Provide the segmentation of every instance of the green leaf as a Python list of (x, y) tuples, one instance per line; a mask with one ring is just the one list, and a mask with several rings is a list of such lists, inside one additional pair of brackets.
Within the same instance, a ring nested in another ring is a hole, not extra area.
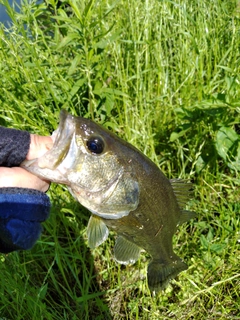
[(69, 94), (69, 98), (70, 97), (72, 98), (84, 84), (86, 81), (86, 79), (84, 78), (80, 78), (73, 86)]
[(210, 249), (211, 251), (218, 254), (222, 253), (226, 246), (226, 244), (222, 243), (223, 244), (219, 243), (213, 243), (215, 244), (211, 244)]
[(79, 36), (75, 33), (69, 33), (68, 36), (67, 36), (64, 38), (62, 40), (59, 45), (58, 45), (56, 49), (58, 50), (69, 45), (70, 44), (75, 40), (78, 39)]
[(186, 130), (182, 130), (179, 132), (172, 132), (170, 136), (170, 142), (173, 142), (179, 138), (183, 136), (184, 136), (184, 135), (188, 130), (187, 128)]
[(204, 235), (201, 235), (200, 237), (200, 241), (201, 245), (204, 249), (208, 249), (209, 245), (209, 243), (207, 239)]
[(233, 169), (240, 170), (240, 138), (239, 136), (232, 128), (228, 127), (221, 127), (218, 131), (216, 137), (216, 149), (220, 157), (224, 159), (229, 167)]
[(128, 97), (128, 95), (121, 91), (117, 89), (110, 88), (104, 87), (103, 87), (99, 89), (96, 89), (92, 92), (95, 94), (96, 94), (100, 95), (105, 93), (106, 94), (112, 94), (118, 96)]
[(39, 294), (39, 296), (41, 300), (45, 298), (48, 288), (48, 283), (47, 283), (41, 287)]

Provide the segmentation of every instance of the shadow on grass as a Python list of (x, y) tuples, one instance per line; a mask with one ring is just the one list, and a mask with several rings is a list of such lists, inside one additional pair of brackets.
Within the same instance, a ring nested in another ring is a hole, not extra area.
[[(61, 310), (61, 319), (63, 319), (63, 315), (66, 314), (66, 319), (112, 319), (109, 309), (105, 300), (105, 291), (102, 290), (100, 278), (94, 264), (94, 259), (90, 250), (87, 245), (85, 235), (85, 231), (89, 217), (89, 212), (73, 201), (67, 204), (65, 202), (64, 207), (59, 208), (57, 203), (53, 203), (52, 221), (48, 221), (48, 228), (54, 226), (56, 237), (54, 243), (55, 252), (53, 262), (46, 269), (46, 273), (49, 274), (48, 279), (50, 279), (47, 292), (45, 299), (50, 308)], [(42, 256), (43, 264), (46, 257)]]
[[(49, 320), (78, 319), (112, 319), (107, 303), (104, 289), (101, 288), (101, 283), (99, 275), (94, 265), (94, 260), (86, 241), (84, 238), (86, 225), (89, 218), (89, 213), (73, 200), (68, 203), (61, 203), (57, 200), (53, 199), (52, 204), (52, 211), (50, 217), (44, 226), (44, 230), (41, 238), (37, 244), (31, 250), (24, 252), (12, 253), (0, 260), (1, 279), (0, 288), (0, 319), (14, 319), (18, 320), (39, 319)], [(80, 212), (77, 218), (75, 212)]]

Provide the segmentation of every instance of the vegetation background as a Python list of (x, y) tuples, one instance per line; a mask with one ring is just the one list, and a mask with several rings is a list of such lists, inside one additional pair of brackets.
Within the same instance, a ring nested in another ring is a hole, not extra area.
[(0, 320), (115, 319), (240, 319), (240, 222), (240, 180), (240, 2), (231, 0), (178, 0), (174, 1), (162, 0), (101, 0), (70, 0), (23, 1), (20, 14), (10, 7), (7, 0), (0, 0), (7, 9), (12, 21), (10, 28), (0, 27), (0, 125), (16, 128), (44, 135), (51, 134), (58, 124), (59, 110), (64, 108), (73, 114), (91, 118), (107, 127), (137, 147), (153, 160), (169, 178), (187, 178), (192, 180), (195, 186), (195, 194), (187, 207), (197, 212), (197, 218), (181, 227), (174, 238), (174, 249), (190, 267), (156, 297), (151, 297), (146, 282), (146, 268), (150, 257), (143, 253), (137, 263), (128, 267), (117, 264), (112, 255), (115, 233), (99, 248), (92, 251), (87, 246), (86, 227), (90, 214), (72, 198), (65, 187), (52, 184), (48, 192), (52, 203), (51, 217), (44, 225), (43, 235), (31, 251), (0, 255)]

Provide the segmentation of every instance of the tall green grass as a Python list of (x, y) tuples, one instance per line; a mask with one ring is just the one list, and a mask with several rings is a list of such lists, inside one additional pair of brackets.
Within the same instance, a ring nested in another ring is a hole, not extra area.
[(96, 1), (59, 1), (51, 0), (41, 3), (23, 1), (21, 13), (17, 14), (8, 4), (8, 0), (0, 0), (8, 9), (13, 22), (11, 28), (0, 27), (0, 125), (17, 128), (44, 135), (50, 134), (57, 126), (59, 112), (63, 107), (73, 114), (93, 118), (136, 146), (155, 162), (169, 178), (181, 177), (191, 179), (195, 185), (195, 194), (187, 207), (197, 212), (197, 218), (189, 223), (180, 227), (174, 238), (174, 248), (189, 266), (188, 270), (172, 281), (165, 291), (152, 298), (146, 283), (146, 268), (150, 256), (142, 254), (140, 260), (132, 266), (121, 266), (114, 261), (112, 253), (115, 236), (113, 232), (103, 245), (92, 251), (87, 247), (86, 230), (89, 213), (71, 197), (65, 187), (52, 185), (48, 192), (52, 203), (51, 216), (44, 226), (43, 236), (31, 251), (0, 255), (0, 319), (44, 319), (115, 319), (240, 319), (240, 279), (239, 266), (240, 260), (239, 237), (240, 185), (239, 179), (240, 161), (240, 10), (239, 1), (219, 0), (205, 1), (110, 0)]

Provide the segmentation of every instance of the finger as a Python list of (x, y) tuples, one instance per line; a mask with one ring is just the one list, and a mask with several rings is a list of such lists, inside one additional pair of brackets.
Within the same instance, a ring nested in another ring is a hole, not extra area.
[(22, 168), (18, 167), (9, 168), (1, 167), (0, 168), (0, 187), (13, 187), (30, 188), (45, 192), (48, 190), (49, 186), (49, 182), (46, 181), (41, 179)]
[(41, 136), (33, 134), (31, 134), (30, 137), (31, 137), (31, 141), (29, 151), (26, 157), (27, 160), (29, 160), (37, 158), (43, 156), (47, 151), (51, 149), (53, 145), (53, 141), (51, 137), (49, 136)]

